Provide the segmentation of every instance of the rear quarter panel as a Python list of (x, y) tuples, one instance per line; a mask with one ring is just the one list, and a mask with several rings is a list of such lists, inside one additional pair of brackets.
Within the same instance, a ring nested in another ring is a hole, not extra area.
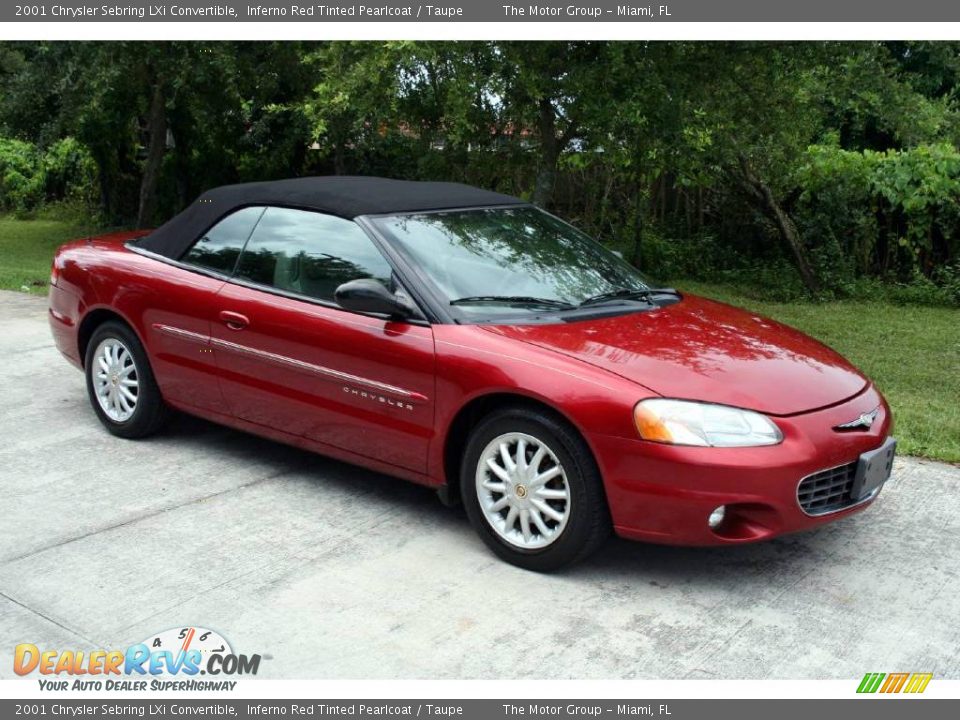
[[(121, 317), (135, 331), (148, 353), (155, 376), (165, 399), (178, 406), (220, 411), (225, 407), (218, 383), (215, 359), (209, 348), (211, 302), (223, 282), (129, 250), (124, 244), (146, 233), (142, 232), (115, 233), (67, 244), (54, 257), (59, 278), (56, 290), (51, 291), (51, 323), (55, 324), (53, 312), (64, 315), (65, 319), (57, 320), (54, 334), (63, 353), (76, 362), (82, 362), (80, 330), (86, 317), (96, 310), (107, 310)], [(164, 325), (181, 329), (197, 336), (191, 340), (171, 336), (158, 330)]]
[(105, 274), (102, 270), (102, 266), (109, 256), (103, 249), (112, 249), (146, 233), (139, 231), (108, 234), (95, 238), (78, 239), (64, 244), (55, 253), (52, 263), (52, 274), (56, 279), (49, 289), (48, 298), (49, 320), (56, 346), (69, 361), (80, 368), (84, 364), (80, 344), (79, 331), (83, 320), (92, 309), (102, 307), (100, 285)]

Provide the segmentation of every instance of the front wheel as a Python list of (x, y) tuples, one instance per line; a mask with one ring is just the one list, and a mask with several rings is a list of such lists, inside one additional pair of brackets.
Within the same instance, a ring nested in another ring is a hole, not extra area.
[(167, 420), (169, 412), (153, 376), (145, 350), (137, 337), (129, 327), (116, 321), (102, 323), (94, 332), (88, 344), (84, 364), (89, 399), (100, 421), (112, 434), (127, 438), (141, 438), (156, 432)]
[(461, 470), (461, 494), (470, 521), (485, 543), (502, 559), (529, 570), (550, 571), (580, 560), (598, 548), (610, 533), (610, 520), (600, 475), (589, 449), (577, 432), (566, 423), (550, 414), (530, 408), (516, 407), (495, 412), (480, 422), (468, 441)]

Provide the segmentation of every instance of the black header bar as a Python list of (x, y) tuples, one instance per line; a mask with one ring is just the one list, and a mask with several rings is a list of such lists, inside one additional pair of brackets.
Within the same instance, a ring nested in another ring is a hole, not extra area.
[(871, 0), (805, 0), (801, 3), (772, 0), (662, 0), (651, 4), (605, 0), (582, 2), (504, 2), (500, 0), (437, 0), (437, 4), (412, 3), (393, 0), (372, 0), (368, 2), (294, 3), (283, 0), (216, 0), (179, 0), (173, 3), (162, 0), (115, 0), (111, 2), (92, 0), (60, 0), (56, 2), (29, 2), (0, 4), (0, 22), (290, 22), (313, 23), (348, 22), (564, 22), (572, 23), (685, 22), (960, 22), (960, 3), (937, 0)]

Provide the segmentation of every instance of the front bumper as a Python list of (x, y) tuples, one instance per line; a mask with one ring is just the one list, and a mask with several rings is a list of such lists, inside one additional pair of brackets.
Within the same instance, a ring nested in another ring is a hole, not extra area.
[[(880, 447), (891, 432), (892, 420), (886, 401), (872, 385), (858, 395), (836, 406), (790, 417), (772, 417), (785, 435), (782, 443), (775, 446), (750, 448), (717, 448), (683, 447), (608, 436), (591, 437), (602, 472), (616, 533), (625, 538), (676, 545), (722, 545), (757, 541), (822, 525), (866, 508), (876, 497), (825, 515), (810, 516), (801, 509), (796, 491), (804, 476), (856, 461), (861, 453)], [(879, 412), (871, 428), (838, 432), (832, 428), (879, 407)], [(716, 530), (708, 527), (707, 518), (720, 505), (726, 506), (726, 517)]]

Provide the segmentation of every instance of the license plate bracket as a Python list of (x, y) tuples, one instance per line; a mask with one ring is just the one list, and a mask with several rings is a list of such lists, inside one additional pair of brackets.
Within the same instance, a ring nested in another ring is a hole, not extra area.
[(851, 494), (854, 500), (863, 500), (876, 492), (889, 478), (891, 474), (896, 445), (896, 438), (890, 437), (879, 448), (861, 454), (858, 462)]

